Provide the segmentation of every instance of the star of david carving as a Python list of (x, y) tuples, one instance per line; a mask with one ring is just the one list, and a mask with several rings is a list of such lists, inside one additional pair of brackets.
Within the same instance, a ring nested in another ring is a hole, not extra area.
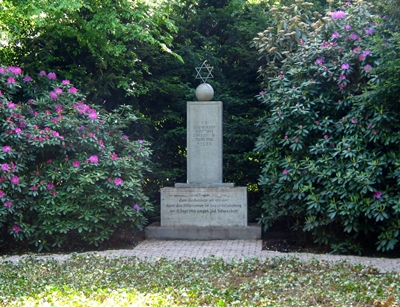
[(213, 67), (210, 66), (206, 64), (207, 60), (205, 60), (200, 67), (197, 67), (195, 68), (197, 72), (196, 79), (201, 79), (205, 84), (207, 81), (207, 79), (214, 78), (212, 73)]

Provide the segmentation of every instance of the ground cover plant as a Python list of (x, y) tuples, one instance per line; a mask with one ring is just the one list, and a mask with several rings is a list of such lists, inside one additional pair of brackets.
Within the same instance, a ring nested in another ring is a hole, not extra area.
[(373, 242), (379, 251), (388, 251), (394, 249), (398, 243), (400, 234), (400, 195), (398, 187), (400, 180), (399, 122), (398, 118), (400, 114), (398, 92), (399, 37), (394, 29), (393, 20), (382, 15), (374, 15), (371, 3), (362, 1), (346, 2), (329, 1), (331, 6), (325, 16), (312, 11), (312, 3), (299, 0), (293, 5), (270, 9), (275, 22), (253, 41), (264, 64), (260, 70), (265, 87), (257, 98), (266, 106), (265, 115), (258, 123), (261, 133), (255, 149), (264, 155), (260, 183), (264, 190), (263, 213), (261, 220), (267, 228), (280, 219), (290, 221), (293, 228), (311, 232), (316, 242), (327, 245), (336, 253), (362, 253), (363, 248)]
[(39, 250), (43, 248), (60, 247), (71, 236), (95, 245), (110, 237), (117, 228), (134, 229), (140, 228), (146, 221), (144, 214), (152, 208), (142, 190), (143, 177), (148, 168), (148, 158), (151, 153), (147, 142), (140, 139), (131, 140), (123, 133), (123, 129), (131, 122), (137, 120), (130, 106), (121, 106), (113, 112), (108, 112), (97, 107), (87, 104), (79, 89), (75, 88), (69, 80), (59, 80), (54, 72), (41, 71), (34, 77), (22, 74), (21, 67), (0, 67), (0, 245), (7, 240), (14, 240), (34, 244)]
[(400, 302), (400, 274), (395, 272), (382, 274), (371, 268), (343, 263), (334, 264), (316, 260), (305, 263), (292, 258), (276, 258), (261, 262), (256, 259), (228, 262), (218, 258), (211, 258), (184, 260), (167, 260), (162, 258), (157, 260), (143, 261), (136, 258), (106, 258), (94, 255), (74, 254), (70, 259), (60, 263), (54, 260), (39, 260), (32, 257), (15, 263), (2, 261), (0, 265), (0, 307), (17, 306), (374, 306), (396, 306), (394, 302)]

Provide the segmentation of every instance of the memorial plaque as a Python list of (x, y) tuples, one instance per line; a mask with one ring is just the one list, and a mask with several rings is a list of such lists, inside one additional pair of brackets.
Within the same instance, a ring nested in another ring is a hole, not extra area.
[(204, 101), (200, 102), (188, 102), (187, 111), (188, 109), (187, 140), (188, 147), (187, 170), (187, 181), (189, 184), (194, 183), (222, 183), (222, 166), (223, 148), (222, 113), (222, 102), (218, 101)]
[(224, 227), (247, 226), (247, 187), (238, 187), (234, 188), (187, 188), (183, 189), (171, 188), (161, 188), (161, 226), (184, 226), (207, 227)]

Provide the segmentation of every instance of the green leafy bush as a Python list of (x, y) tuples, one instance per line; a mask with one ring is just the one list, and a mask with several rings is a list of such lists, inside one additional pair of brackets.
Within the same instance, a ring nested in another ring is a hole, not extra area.
[(292, 6), (272, 9), (276, 25), (259, 34), (254, 43), (266, 63), (259, 71), (265, 80), (265, 88), (257, 98), (267, 107), (266, 114), (258, 123), (261, 133), (255, 149), (264, 154), (260, 184), (264, 188), (263, 213), (261, 220), (267, 228), (278, 220), (289, 218), (294, 228), (311, 231), (316, 241), (330, 246), (336, 252), (361, 252), (363, 238), (376, 243), (378, 250), (386, 251), (394, 248), (398, 241), (400, 226), (400, 198), (398, 185), (400, 181), (400, 127), (398, 119), (400, 114), (398, 95), (382, 90), (390, 88), (386, 81), (394, 82), (388, 76), (387, 55), (395, 56), (400, 44), (385, 26), (385, 18), (371, 15), (371, 8), (368, 3), (360, 1), (353, 3), (340, 4), (338, 10), (327, 12), (325, 17), (310, 11), (311, 3), (297, 1)]
[(142, 140), (131, 141), (123, 133), (121, 129), (136, 118), (129, 107), (123, 106), (111, 113), (86, 104), (79, 90), (72, 86), (68, 80), (58, 81), (55, 73), (40, 72), (36, 82), (29, 76), (23, 76), (20, 68), (16, 67), (0, 68), (0, 123), (1, 127), (0, 144), (0, 240), (9, 235), (16, 240), (29, 240), (40, 248), (61, 245), (69, 236), (73, 235), (93, 244), (107, 239), (118, 226), (141, 227), (145, 222), (144, 213), (152, 209), (142, 191), (143, 174), (148, 168), (147, 160), (150, 154), (148, 143)]

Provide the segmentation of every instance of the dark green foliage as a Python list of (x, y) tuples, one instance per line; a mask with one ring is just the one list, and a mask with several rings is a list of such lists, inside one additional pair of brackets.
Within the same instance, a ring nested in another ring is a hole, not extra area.
[[(396, 34), (390, 33), (384, 18), (370, 16), (370, 6), (364, 2), (340, 7), (347, 14), (341, 18), (332, 18), (330, 13), (324, 18), (312, 22), (308, 3), (299, 2), (289, 8), (275, 11), (276, 26), (266, 31), (256, 39), (255, 44), (262, 54), (269, 57), (270, 64), (262, 69), (267, 87), (258, 98), (267, 106), (267, 115), (257, 124), (262, 132), (256, 149), (264, 154), (262, 175), (259, 180), (265, 191), (262, 220), (267, 227), (284, 218), (292, 221), (293, 227), (311, 231), (316, 241), (330, 246), (335, 252), (361, 252), (364, 243), (375, 242), (379, 251), (392, 250), (398, 242), (400, 227), (400, 195), (398, 187), (400, 180), (400, 139), (398, 118), (400, 114), (398, 91), (399, 73), (394, 71), (398, 63), (399, 42)], [(276, 33), (276, 27), (281, 27), (282, 31)]]
[(54, 1), (10, 1), (1, 4), (4, 9), (0, 11), (0, 28), (7, 39), (7, 45), (0, 49), (0, 62), (9, 65), (22, 65), (26, 73), (31, 74), (50, 67), (60, 75), (67, 79), (72, 77), (79, 82), (77, 86), (89, 95), (88, 99), (97, 104), (104, 104), (110, 109), (122, 104), (126, 95), (139, 95), (149, 90), (146, 80), (150, 68), (144, 58), (142, 51), (144, 47), (167, 51), (173, 35), (176, 29), (168, 17), (167, 12), (157, 3), (150, 5), (143, 1), (82, 0), (68, 1), (64, 0)]

